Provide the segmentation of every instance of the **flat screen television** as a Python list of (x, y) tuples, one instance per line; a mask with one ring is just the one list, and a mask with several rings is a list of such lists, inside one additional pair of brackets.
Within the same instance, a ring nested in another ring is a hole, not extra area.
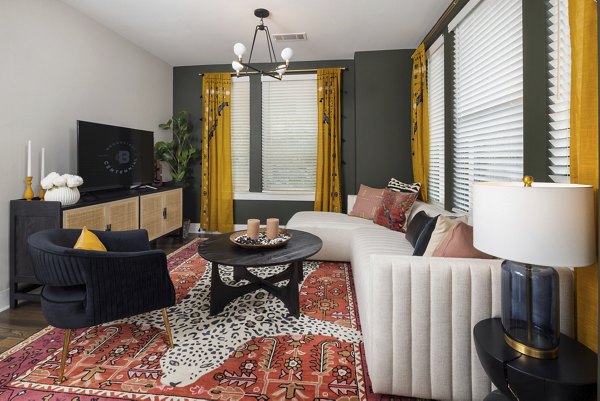
[(125, 188), (152, 183), (154, 174), (154, 141), (153, 132), (129, 128), (84, 121), (77, 121), (77, 165), (78, 175), (82, 177), (85, 183), (79, 189), (83, 192), (120, 188)]

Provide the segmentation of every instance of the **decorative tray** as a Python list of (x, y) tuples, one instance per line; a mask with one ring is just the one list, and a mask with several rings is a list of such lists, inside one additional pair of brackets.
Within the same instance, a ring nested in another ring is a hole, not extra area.
[(286, 244), (293, 237), (290, 233), (280, 227), (278, 237), (272, 240), (268, 240), (266, 236), (266, 228), (261, 228), (259, 231), (259, 235), (257, 240), (251, 240), (246, 235), (247, 231), (245, 230), (232, 233), (229, 238), (231, 242), (243, 248), (250, 249), (260, 249), (277, 248)]

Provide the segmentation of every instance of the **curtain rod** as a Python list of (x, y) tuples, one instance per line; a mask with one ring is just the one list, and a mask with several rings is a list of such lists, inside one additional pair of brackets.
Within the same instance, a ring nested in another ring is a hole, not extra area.
[(443, 23), (446, 22), (445, 20), (452, 11), (458, 4), (461, 1), (457, 0), (452, 0), (451, 4), (449, 5), (442, 15), (437, 21), (436, 23), (430, 30), (425, 37), (422, 42), (424, 43), (428, 41), (436, 32)]
[[(291, 73), (310, 72), (316, 72), (319, 70), (315, 68), (310, 68), (312, 69), (303, 69), (287, 70), (286, 73)], [(260, 74), (260, 72), (251, 71), (249, 72), (241, 73), (240, 76), (252, 74)], [(346, 71), (349, 69), (346, 67), (324, 67), (327, 68), (336, 68), (341, 70), (342, 71)], [(231, 75), (234, 76), (236, 75), (236, 72), (232, 72)], [(202, 76), (205, 74), (203, 73), (199, 73), (198, 76)]]

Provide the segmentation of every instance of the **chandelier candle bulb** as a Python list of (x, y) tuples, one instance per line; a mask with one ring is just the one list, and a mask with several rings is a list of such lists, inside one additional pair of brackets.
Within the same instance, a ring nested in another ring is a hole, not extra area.
[(247, 237), (253, 240), (257, 239), (259, 234), (259, 230), (260, 220), (258, 219), (248, 219), (247, 224), (247, 234), (246, 232)]
[(267, 220), (267, 224), (266, 229), (267, 239), (271, 240), (277, 237), (279, 233), (279, 219), (275, 218), (268, 218)]

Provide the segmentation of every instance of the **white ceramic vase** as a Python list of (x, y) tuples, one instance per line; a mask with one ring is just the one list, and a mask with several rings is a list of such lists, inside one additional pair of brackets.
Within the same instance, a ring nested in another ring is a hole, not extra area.
[(46, 191), (44, 196), (44, 200), (49, 201), (59, 201), (64, 206), (75, 204), (80, 198), (80, 193), (77, 187), (72, 188), (66, 187), (59, 187), (50, 189)]

